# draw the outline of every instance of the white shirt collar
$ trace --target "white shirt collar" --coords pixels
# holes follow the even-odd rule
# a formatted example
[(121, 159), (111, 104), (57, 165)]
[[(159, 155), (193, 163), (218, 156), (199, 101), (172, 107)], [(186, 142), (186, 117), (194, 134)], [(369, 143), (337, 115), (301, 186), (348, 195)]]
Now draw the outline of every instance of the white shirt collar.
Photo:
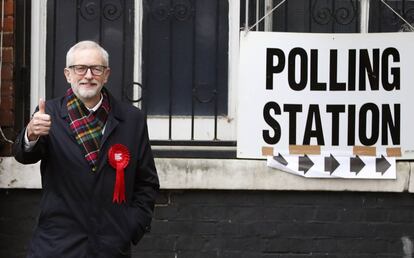
[(91, 112), (95, 112), (101, 105), (103, 100), (103, 96), (101, 93), (100, 100), (94, 107), (90, 108), (87, 107), (87, 109)]

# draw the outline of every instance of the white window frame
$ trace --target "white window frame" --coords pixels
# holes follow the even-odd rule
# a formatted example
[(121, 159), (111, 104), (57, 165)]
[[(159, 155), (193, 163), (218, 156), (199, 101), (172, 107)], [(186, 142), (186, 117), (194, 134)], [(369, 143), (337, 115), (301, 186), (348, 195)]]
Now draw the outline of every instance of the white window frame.
[(46, 78), (46, 42), (47, 20), (47, 0), (39, 0), (31, 4), (31, 53), (30, 92), (30, 112), (33, 113), (35, 109), (39, 102), (39, 98), (45, 99), (45, 94), (46, 88), (45, 84)]

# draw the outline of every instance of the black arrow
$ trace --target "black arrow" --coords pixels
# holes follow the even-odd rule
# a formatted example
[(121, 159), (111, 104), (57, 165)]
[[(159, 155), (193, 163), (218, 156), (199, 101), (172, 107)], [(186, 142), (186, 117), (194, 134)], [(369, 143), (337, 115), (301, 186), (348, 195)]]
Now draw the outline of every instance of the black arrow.
[(273, 159), (279, 163), (285, 166), (289, 165), (288, 164), (288, 163), (280, 153), (279, 152), (278, 156), (273, 156)]
[(325, 157), (325, 171), (328, 171), (332, 175), (333, 172), (338, 168), (340, 164), (339, 163), (334, 157), (331, 153), (329, 157)]
[(314, 164), (310, 158), (306, 155), (304, 156), (300, 156), (299, 159), (299, 171), (304, 171), (304, 174), (308, 173), (307, 172)]
[(381, 155), (381, 158), (376, 158), (376, 172), (381, 172), (382, 176), (391, 166), (391, 165), (383, 155)]
[(358, 175), (359, 172), (364, 168), (365, 164), (360, 158), (358, 155), (356, 157), (352, 157), (350, 160), (350, 168), (351, 172), (355, 172)]

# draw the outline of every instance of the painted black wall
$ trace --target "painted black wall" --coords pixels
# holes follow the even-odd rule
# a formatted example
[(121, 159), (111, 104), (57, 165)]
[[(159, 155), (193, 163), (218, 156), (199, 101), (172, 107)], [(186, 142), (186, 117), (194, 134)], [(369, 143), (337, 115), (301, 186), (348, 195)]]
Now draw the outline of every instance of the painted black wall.
[[(162, 191), (158, 199), (151, 233), (145, 236), (133, 250), (133, 257), (148, 258), (191, 258), (204, 257), (208, 258), (221, 257), (231, 258), (308, 257), (327, 257), (378, 258), (411, 257), (412, 247), (411, 240), (414, 240), (414, 195), (407, 193), (365, 193), (343, 192), (231, 191), (185, 190), (187, 191)], [(37, 214), (37, 207), (41, 194), (40, 190), (0, 190), (0, 257), (23, 257)]]

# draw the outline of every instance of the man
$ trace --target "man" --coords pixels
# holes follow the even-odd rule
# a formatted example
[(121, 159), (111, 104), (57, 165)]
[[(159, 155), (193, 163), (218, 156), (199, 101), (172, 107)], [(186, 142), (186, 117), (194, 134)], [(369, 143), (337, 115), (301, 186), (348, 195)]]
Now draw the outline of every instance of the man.
[(147, 129), (144, 117), (140, 111), (131, 105), (119, 102), (103, 87), (110, 74), (107, 52), (93, 41), (81, 41), (68, 50), (64, 72), (67, 81), (71, 86), (63, 97), (45, 102), (40, 99), (38, 109), (27, 126), (18, 137), (13, 148), (15, 159), (22, 163), (28, 164), (40, 161), (43, 192), (40, 215), (28, 252), (28, 257), (44, 258), (49, 257), (130, 257), (130, 243), (136, 244), (150, 227), (155, 200), (159, 187), (159, 183), (148, 137)]

